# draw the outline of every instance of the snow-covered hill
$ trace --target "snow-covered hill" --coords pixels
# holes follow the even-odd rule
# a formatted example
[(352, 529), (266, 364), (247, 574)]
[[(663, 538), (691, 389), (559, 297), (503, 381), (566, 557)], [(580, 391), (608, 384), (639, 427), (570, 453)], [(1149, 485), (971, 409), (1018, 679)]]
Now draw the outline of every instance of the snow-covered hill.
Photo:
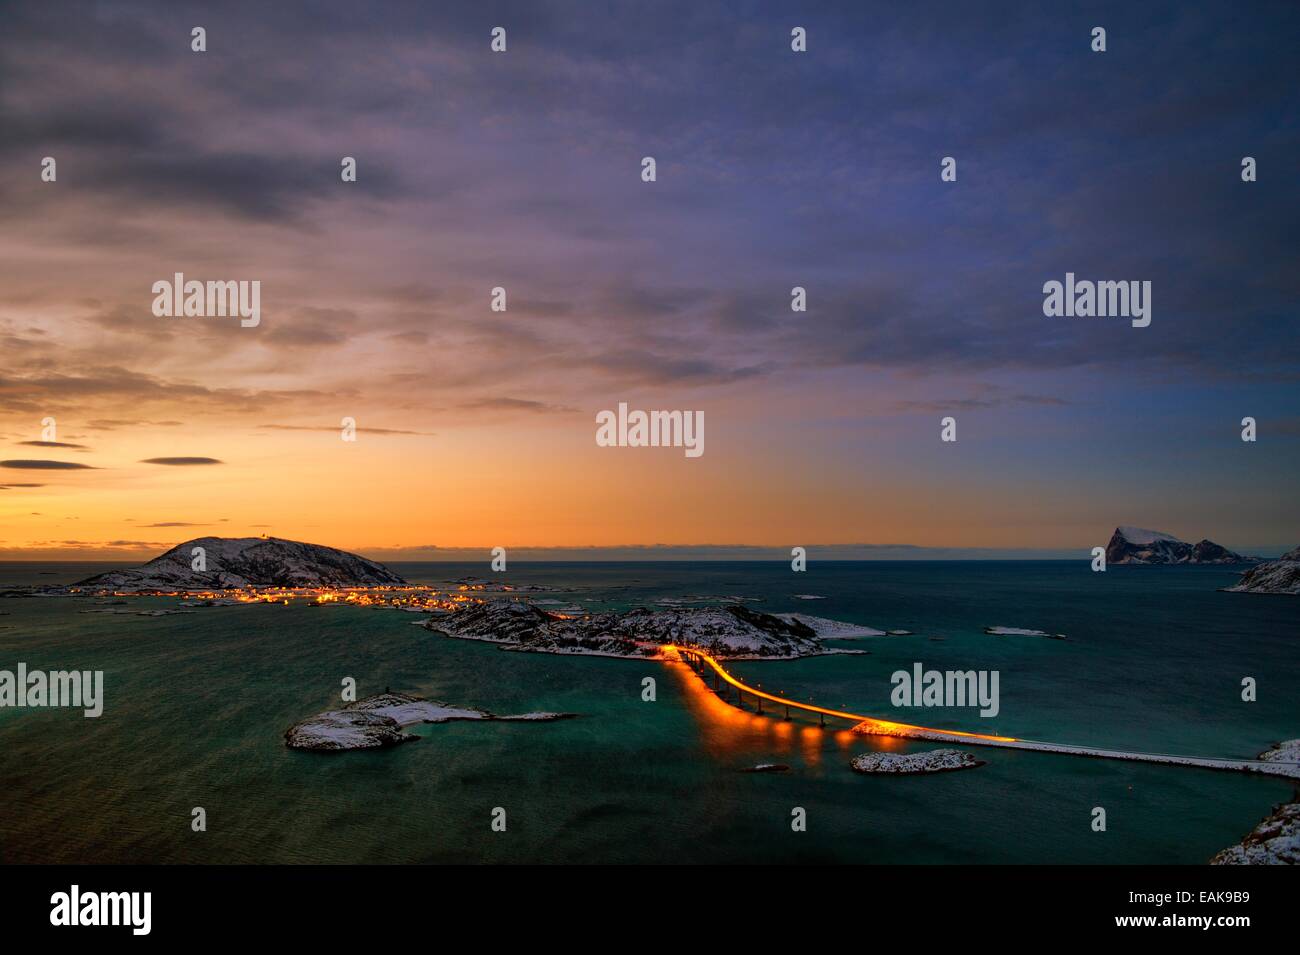
[(144, 591), (211, 590), (250, 587), (332, 587), (400, 585), (406, 582), (382, 565), (350, 553), (324, 546), (272, 538), (230, 538), (204, 537), (185, 542), (138, 568), (101, 574), (74, 585), (81, 588), (140, 592)]

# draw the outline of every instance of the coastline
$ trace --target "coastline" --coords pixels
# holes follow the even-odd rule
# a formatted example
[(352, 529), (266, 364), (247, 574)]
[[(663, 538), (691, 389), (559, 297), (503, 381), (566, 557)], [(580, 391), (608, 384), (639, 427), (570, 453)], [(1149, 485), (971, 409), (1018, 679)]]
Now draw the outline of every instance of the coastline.
[[(1034, 612), (1017, 611), (1014, 617), (1006, 612), (1009, 607), (1018, 606), (1022, 591), (1045, 574), (1052, 580), (1066, 580), (1068, 568), (1064, 565), (1054, 570), (1037, 565), (1023, 568), (1024, 573), (1032, 574), (1026, 579), (1018, 568), (991, 565), (974, 566), (953, 564), (944, 572), (952, 575), (955, 581), (968, 580), (977, 587), (969, 593), (981, 595), (982, 603), (973, 603), (958, 614), (946, 613), (945, 604), (927, 602), (923, 596), (916, 598), (909, 597), (908, 613), (900, 614), (895, 610), (877, 613), (870, 610), (881, 600), (869, 589), (863, 599), (855, 603), (847, 598), (850, 588), (857, 589), (857, 581), (864, 568), (830, 568), (822, 571), (823, 576), (835, 572), (846, 583), (819, 590), (826, 595), (818, 604), (826, 608), (828, 617), (836, 616), (837, 612), (849, 607), (858, 608), (851, 616), (855, 619), (868, 619), (877, 615), (886, 626), (906, 626), (923, 634), (914, 640), (904, 641), (873, 641), (872, 646), (882, 664), (887, 668), (893, 665), (893, 659), (900, 654), (924, 653), (927, 661), (931, 655), (944, 655), (946, 659), (958, 662), (972, 654), (993, 653), (997, 659), (1007, 660), (1030, 659), (1041, 662), (1035, 669), (1046, 667), (1047, 673), (1054, 673), (1057, 684), (1069, 685), (1071, 667), (1076, 665), (1081, 653), (1096, 659), (1099, 666), (1129, 652), (1129, 648), (1141, 649), (1152, 643), (1145, 634), (1140, 619), (1131, 613), (1106, 619), (1107, 629), (1123, 627), (1126, 621), (1135, 622), (1128, 628), (1126, 641), (1103, 640), (1095, 625), (1078, 624), (1073, 613), (1053, 616), (1050, 606), (1039, 601), (1032, 604), (1040, 609)], [(206, 633), (224, 632), (228, 628), (238, 631), (265, 633), (267, 647), (276, 645), (281, 626), (289, 626), (295, 629), (306, 628), (314, 632), (343, 634), (347, 633), (366, 634), (391, 633), (395, 623), (399, 628), (402, 623), (417, 624), (428, 618), (433, 621), (433, 627), (441, 626), (447, 614), (419, 614), (417, 607), (393, 606), (394, 609), (417, 613), (414, 617), (389, 618), (384, 622), (385, 615), (376, 615), (374, 622), (367, 622), (371, 615), (337, 614), (323, 613), (323, 608), (349, 605), (348, 601), (341, 600), (319, 603), (312, 596), (305, 594), (302, 599), (291, 601), (289, 606), (299, 608), (294, 612), (281, 612), (276, 605), (284, 601), (273, 599), (279, 594), (267, 594), (265, 599), (248, 603), (261, 609), (228, 614), (219, 606), (198, 608), (201, 612), (196, 616), (187, 616), (184, 622), (167, 619), (155, 620), (147, 617), (125, 616), (120, 617), (92, 615), (80, 618), (92, 632), (103, 634), (105, 639), (122, 640), (121, 635), (130, 634), (132, 643), (151, 634), (161, 635), (177, 631), (175, 624), (180, 623), (187, 627), (197, 627)], [(1013, 637), (995, 641), (984, 635), (987, 646), (979, 640), (987, 621), (996, 621), (1042, 628), (1043, 632), (1060, 629), (1077, 637), (1079, 642), (1073, 644), (1045, 641), (1016, 641)], [(91, 598), (81, 595), (81, 599), (69, 601), (18, 601), (3, 608), (15, 614), (6, 618), (5, 623), (19, 623), (18, 633), (26, 629), (22, 619), (35, 620), (43, 619), (47, 613), (61, 616), (74, 613), (79, 606), (88, 606)], [(1208, 634), (1207, 639), (1196, 641), (1193, 648), (1199, 648), (1201, 655), (1217, 659), (1221, 654), (1214, 648), (1225, 646), (1226, 635), (1215, 639), (1212, 634), (1231, 635), (1240, 624), (1238, 620), (1240, 612), (1230, 609), (1225, 602), (1222, 606), (1228, 611), (1218, 632), (1213, 629), (1212, 618), (1208, 618), (1203, 611), (1195, 619), (1188, 617), (1188, 632)], [(1116, 575), (1117, 582), (1126, 590), (1146, 592), (1151, 586), (1144, 579), (1183, 581), (1184, 585), (1178, 592), (1187, 591), (1187, 582), (1208, 579), (1205, 568), (1174, 568), (1150, 573)], [(889, 594), (902, 582), (905, 589), (908, 578), (917, 582), (914, 591), (905, 590), (901, 592), (923, 595), (929, 591), (934, 568), (893, 565), (892, 569), (874, 565), (869, 569), (873, 575), (887, 573)], [(1204, 854), (1186, 861), (1204, 861), (1219, 847), (1227, 845), (1237, 838), (1259, 819), (1261, 810), (1267, 807), (1259, 805), (1258, 796), (1253, 811), (1243, 795), (1233, 817), (1238, 821), (1239, 829), (1229, 838), (1218, 829), (1218, 846), (1200, 846), (1199, 851)], [(770, 740), (778, 740), (789, 731), (783, 729), (779, 719), (755, 720), (751, 705), (747, 711), (735, 711), (745, 716), (742, 721), (734, 724), (738, 727), (771, 727), (760, 731)], [(602, 588), (598, 585), (584, 587), (585, 591), (601, 597), (610, 604), (626, 606), (629, 599), (653, 601), (653, 596), (646, 598), (637, 593), (624, 598), (619, 587)], [(682, 590), (674, 591), (673, 576), (664, 577), (665, 583), (658, 583), (659, 578), (649, 577), (650, 569), (643, 564), (623, 572), (624, 576), (655, 582), (655, 586), (664, 587), (663, 592), (671, 594)], [(791, 599), (779, 589), (774, 595), (772, 584), (756, 584), (746, 592), (761, 595), (767, 606), (784, 609), (776, 602)], [(524, 580), (553, 581), (563, 579), (574, 580), (573, 571), (559, 569), (539, 568), (530, 572), (534, 575)], [(795, 765), (793, 775), (800, 775), (797, 758), (792, 760), (786, 749), (759, 751), (752, 762), (760, 762), (775, 756)], [(1217, 593), (1195, 590), (1201, 607), (1218, 607), (1217, 599), (1227, 600)], [(171, 604), (166, 598), (133, 600), (124, 598), (136, 606), (153, 607)], [(1233, 751), (1232, 739), (1220, 731), (1212, 736), (1219, 741), (1220, 751)], [(1160, 696), (1145, 702), (1139, 710), (1159, 713), (1163, 703)], [(940, 635), (950, 643), (931, 646), (920, 642), (926, 633)], [(560, 670), (566, 683), (572, 679), (580, 683), (588, 682), (579, 676), (581, 669)], [(824, 667), (813, 667), (808, 672), (812, 675), (817, 675), (811, 688), (815, 690), (821, 676), (835, 672)], [(970, 782), (962, 781), (962, 787), (973, 787), (972, 792), (978, 792), (985, 786), (976, 779), (982, 774), (973, 774)], [(1055, 712), (1056, 701), (1049, 696), (1044, 698), (1038, 712)], [(1046, 764), (1040, 770), (1035, 768), (1034, 773), (1043, 772), (1050, 778), (1065, 770)], [(536, 708), (543, 709), (561, 709), (578, 707), (564, 707), (561, 699), (554, 699)], [(823, 736), (828, 754), (837, 745), (830, 742), (834, 737), (846, 734), (830, 732)], [(429, 661), (428, 666), (440, 666), (438, 661), (443, 657), (435, 651), (433, 657), (421, 652), (420, 657)], [(764, 657), (752, 655), (734, 657), (736, 663), (761, 661)], [(451, 697), (470, 700), (488, 699), (471, 689), (468, 694)], [(1251, 618), (1266, 620), (1276, 617), (1276, 612), (1250, 613)], [(1166, 752), (1173, 747), (1154, 745), (1143, 747), (1139, 745), (1132, 748)], [(1006, 580), (1008, 587), (989, 589), (989, 580)], [(862, 674), (873, 672), (874, 665), (866, 663), (852, 672)], [(1062, 736), (1069, 731), (1070, 721), (1057, 726), (1057, 732)], [(415, 585), (407, 591), (431, 591), (437, 588)], [(1154, 743), (1176, 744), (1177, 740), (1160, 738), (1158, 733)], [(1183, 645), (1166, 642), (1153, 644), (1154, 649)], [(542, 652), (534, 655), (541, 657), (564, 655), (586, 655)], [(474, 670), (482, 669), (481, 659), (470, 657)], [(912, 858), (900, 847), (896, 858), (903, 860)], [(796, 740), (804, 737), (805, 730), (795, 729), (792, 735)], [(436, 744), (429, 744), (429, 749), (435, 752), (444, 744), (440, 738)], [(594, 655), (605, 655), (623, 659), (629, 658), (621, 654), (602, 654), (596, 651)], [(1269, 804), (1277, 802), (1279, 795), (1274, 794), (1265, 799)], [(766, 659), (810, 659), (806, 657), (766, 657)], [(381, 607), (386, 605), (377, 604), (369, 605), (353, 601), (350, 605)], [(474, 641), (478, 638), (461, 635), (453, 638)], [(299, 713), (279, 725), (284, 726), (303, 714)], [(1238, 738), (1250, 738), (1239, 733), (1243, 726), (1238, 719)], [(243, 605), (248, 601), (234, 601), (224, 606)], [(534, 667), (530, 666), (518, 672), (534, 673)], [(480, 642), (495, 642), (500, 647), (508, 641), (490, 640)], [(1216, 773), (1220, 776), (1245, 775), (1240, 773)], [(345, 649), (343, 659), (349, 659), (352, 652)], [(1259, 632), (1259, 624), (1251, 626), (1252, 632)], [(1034, 858), (1030, 852), (1017, 858)], [(1193, 735), (1198, 739), (1205, 739), (1199, 731)], [(748, 572), (748, 568), (740, 568), (732, 572)], [(532, 702), (522, 697), (526, 708)], [(369, 678), (372, 685), (377, 677), (372, 674)], [(655, 659), (652, 657), (631, 657), (635, 659)], [(377, 678), (381, 681), (386, 678), (382, 672)], [(636, 712), (656, 712), (637, 708)], [(1138, 744), (1146, 741), (1138, 734)], [(1211, 620), (1210, 627), (1205, 627), (1207, 619)], [(717, 730), (729, 734), (731, 729)], [(429, 734), (425, 733), (425, 741), (429, 743)], [(998, 761), (1002, 768), (1006, 765), (1005, 761)], [(302, 613), (310, 607), (313, 613)], [(544, 665), (539, 672), (548, 672)], [(784, 588), (783, 581), (775, 586)], [(852, 695), (840, 698), (852, 700)], [(1130, 861), (1140, 861), (1140, 857), (1135, 857)], [(1218, 787), (1212, 787), (1212, 791), (1220, 791)], [(762, 678), (756, 671), (753, 676)], [(1131, 585), (1127, 578), (1133, 578)]]

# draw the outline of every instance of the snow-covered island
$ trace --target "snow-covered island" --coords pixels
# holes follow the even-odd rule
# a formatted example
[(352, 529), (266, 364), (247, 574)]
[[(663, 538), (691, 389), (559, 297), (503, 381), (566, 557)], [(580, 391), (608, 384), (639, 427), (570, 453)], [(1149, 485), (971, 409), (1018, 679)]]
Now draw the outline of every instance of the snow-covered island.
[(1119, 526), (1115, 530), (1106, 548), (1105, 555), (1107, 564), (1224, 564), (1253, 562), (1258, 559), (1237, 554), (1214, 542), (1204, 539), (1194, 545), (1163, 532), (1129, 526)]
[(1276, 560), (1262, 563), (1243, 572), (1241, 579), (1236, 585), (1223, 589), (1227, 592), (1286, 595), (1300, 595), (1300, 547), (1297, 547)]
[[(1276, 806), (1271, 814), (1258, 824), (1241, 842), (1218, 853), (1211, 859), (1211, 865), (1300, 865), (1300, 802), (1292, 801)], [(1291, 763), (1300, 762), (1300, 738), (1281, 742), (1259, 756), (1260, 760)]]
[(1041, 630), (1000, 626), (984, 627), (984, 633), (991, 635), (1006, 636), (1034, 636), (1060, 640), (1068, 639), (1064, 634), (1046, 632)]
[(540, 712), (506, 716), (498, 716), (476, 708), (459, 707), (398, 693), (386, 692), (319, 714), (292, 726), (283, 734), (288, 748), (319, 751), (337, 751), (386, 747), (420, 739), (417, 735), (404, 732), (405, 727), (423, 723), (441, 723), (455, 720), (546, 721), (571, 717), (576, 714)]
[(775, 615), (759, 612), (738, 604), (715, 608), (632, 609), (624, 612), (598, 612), (573, 615), (546, 610), (527, 602), (498, 600), (467, 604), (452, 612), (423, 622), (426, 628), (452, 637), (500, 643), (509, 649), (560, 654), (579, 654), (630, 657), (652, 657), (658, 655), (660, 646), (667, 642), (689, 643), (717, 656), (738, 659), (785, 659), (831, 653), (852, 653), (861, 651), (825, 648), (822, 637), (875, 634), (880, 631), (797, 614)]
[(405, 585), (405, 580), (382, 565), (350, 553), (325, 546), (273, 538), (232, 538), (204, 537), (182, 543), (140, 567), (96, 575), (73, 586), (80, 590), (140, 593), (232, 590), (254, 587), (324, 588)]
[(860, 773), (905, 775), (944, 772), (977, 767), (985, 764), (969, 753), (953, 749), (940, 749), (910, 754), (902, 754), (879, 752), (867, 753), (854, 757), (851, 763), (852, 769)]

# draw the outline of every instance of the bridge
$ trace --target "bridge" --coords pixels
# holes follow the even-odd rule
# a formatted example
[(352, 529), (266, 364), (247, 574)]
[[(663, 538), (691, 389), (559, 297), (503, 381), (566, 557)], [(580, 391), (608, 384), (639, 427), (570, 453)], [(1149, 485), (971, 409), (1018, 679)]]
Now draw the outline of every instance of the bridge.
[(784, 717), (789, 720), (791, 709), (816, 714), (820, 725), (825, 726), (826, 717), (850, 722), (854, 733), (927, 740), (967, 745), (1047, 752), (1096, 758), (1187, 766), (1226, 771), (1249, 772), (1300, 780), (1300, 763), (1254, 759), (1246, 760), (1123, 751), (927, 727), (882, 719), (797, 701), (750, 686), (733, 676), (709, 653), (696, 647), (674, 644), (662, 644), (659, 649), (667, 659), (677, 659), (689, 666), (703, 680), (711, 673), (714, 690), (726, 701), (731, 688), (735, 690), (735, 705), (743, 709), (746, 695), (753, 699), (757, 713), (762, 714), (764, 700), (776, 708), (784, 708)]

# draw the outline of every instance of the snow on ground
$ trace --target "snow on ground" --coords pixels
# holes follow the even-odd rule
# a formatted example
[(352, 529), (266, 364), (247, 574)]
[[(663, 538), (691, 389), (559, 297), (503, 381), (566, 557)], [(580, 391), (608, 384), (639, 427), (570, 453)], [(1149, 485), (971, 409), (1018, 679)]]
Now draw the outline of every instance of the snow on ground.
[(846, 639), (850, 638), (884, 636), (886, 632), (862, 625), (799, 613), (775, 614), (775, 616), (792, 623), (801, 623), (811, 628), (820, 639)]
[[(1256, 864), (1300, 864), (1300, 801), (1277, 805), (1273, 812), (1256, 826), (1240, 843), (1219, 852), (1210, 862), (1215, 865)], [(1300, 762), (1300, 738), (1277, 743), (1269, 750), (1259, 755), (1261, 761), (1294, 766)]]
[(1292, 739), (1275, 744), (1270, 749), (1259, 755), (1260, 760), (1281, 763), (1300, 764), (1300, 739)]
[(1162, 532), (1131, 526), (1121, 526), (1116, 529), (1119, 534), (1131, 543), (1140, 545), (1151, 544), (1157, 541), (1163, 541), (1179, 543), (1185, 543), (1174, 536)]
[(1229, 592), (1287, 595), (1300, 595), (1300, 547), (1277, 560), (1263, 563), (1245, 572), (1237, 584), (1223, 589)]
[(984, 627), (984, 633), (994, 635), (1013, 635), (1036, 636), (1046, 637), (1052, 639), (1066, 639), (1065, 634), (1055, 634), (1035, 629), (996, 626), (994, 627)]
[(403, 732), (406, 727), (427, 723), (441, 723), (454, 720), (545, 721), (566, 718), (574, 714), (532, 712), (516, 715), (498, 716), (473, 707), (458, 707), (403, 694), (387, 692), (370, 697), (336, 710), (327, 711), (296, 724), (285, 732), (286, 746), (297, 749), (330, 751), (384, 747), (419, 739), (415, 735)]
[(724, 607), (653, 609), (641, 607), (619, 612), (584, 613), (572, 616), (547, 611), (524, 602), (495, 601), (465, 606), (429, 627), (454, 637), (487, 640), (538, 652), (591, 652), (636, 657), (654, 654), (654, 646), (667, 642), (690, 643), (727, 656), (751, 655), (775, 658), (791, 658), (824, 652), (820, 640), (810, 626), (751, 610), (738, 602)]
[(390, 702), (379, 705), (369, 705), (364, 701), (358, 704), (357, 709), (374, 713), (389, 717), (402, 727), (423, 723), (436, 723), (460, 719), (484, 719), (490, 715), (478, 709), (457, 707), (431, 701), (413, 699), (408, 702)]
[(856, 772), (872, 774), (916, 774), (942, 772), (977, 767), (985, 764), (969, 753), (952, 749), (941, 749), (911, 754), (875, 752), (860, 755), (853, 758), (851, 765)]
[(557, 713), (551, 712), (540, 711), (499, 717), (494, 719), (513, 721), (547, 721), (571, 717), (576, 714)]
[(1300, 803), (1292, 802), (1280, 805), (1238, 844), (1223, 850), (1214, 856), (1210, 865), (1300, 865)]
[(288, 748), (322, 751), (330, 751), (375, 748), (395, 745), (416, 739), (413, 735), (404, 733), (394, 719), (382, 714), (358, 710), (335, 710), (318, 714), (295, 725), (284, 733)]

